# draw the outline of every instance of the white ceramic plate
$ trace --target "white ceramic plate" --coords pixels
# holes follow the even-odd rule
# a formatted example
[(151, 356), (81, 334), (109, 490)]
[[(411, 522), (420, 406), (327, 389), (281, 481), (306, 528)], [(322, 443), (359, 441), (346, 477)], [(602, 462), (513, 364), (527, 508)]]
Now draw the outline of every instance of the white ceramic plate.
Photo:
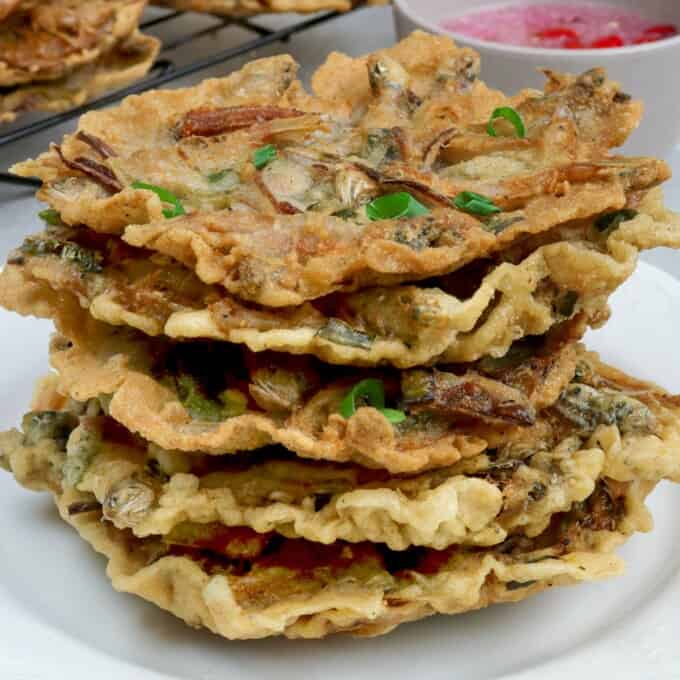
[[(231, 680), (272, 678), (283, 680), (351, 678), (355, 680), (434, 678), (470, 680), (519, 679), (523, 680), (609, 678), (624, 680), (680, 678), (680, 647), (676, 641), (680, 622), (680, 489), (664, 483), (650, 499), (657, 526), (653, 534), (636, 536), (622, 551), (630, 566), (626, 577), (607, 582), (551, 591), (519, 604), (500, 606), (460, 617), (438, 617), (402, 627), (387, 637), (367, 641), (342, 637), (316, 642), (276, 640), (233, 644), (203, 632), (195, 632), (165, 613), (131, 596), (114, 593), (104, 575), (104, 561), (58, 519), (49, 499), (20, 489), (9, 475), (0, 474), (0, 679), (5, 680), (93, 680)], [(613, 319), (605, 329), (591, 335), (588, 344), (623, 369), (680, 392), (680, 362), (677, 357), (680, 334), (680, 282), (648, 265), (642, 265), (636, 275), (615, 297)], [(33, 380), (46, 370), (45, 354), (50, 324), (23, 319), (2, 311), (0, 346), (3, 391), (0, 406), (0, 427), (15, 425), (28, 405)]]

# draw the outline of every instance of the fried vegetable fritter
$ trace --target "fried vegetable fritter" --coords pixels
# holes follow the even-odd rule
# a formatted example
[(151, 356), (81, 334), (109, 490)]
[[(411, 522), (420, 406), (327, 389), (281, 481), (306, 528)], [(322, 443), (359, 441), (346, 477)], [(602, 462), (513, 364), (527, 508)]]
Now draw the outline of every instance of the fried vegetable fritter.
[[(68, 337), (54, 340), (50, 360), (59, 373), (62, 391), (81, 402), (107, 394), (107, 411), (128, 429), (169, 450), (198, 451), (214, 455), (256, 449), (272, 443), (279, 443), (303, 457), (381, 467), (397, 474), (452, 464), (509, 441), (539, 439), (559, 443), (540, 409), (553, 404), (575, 373), (573, 346), (549, 347), (542, 359), (540, 347), (532, 349), (511, 368), (500, 369), (488, 360), (449, 369), (350, 373), (312, 362), (294, 362), (284, 355), (243, 355), (236, 347), (219, 343), (183, 346), (159, 343), (82, 318), (74, 315)], [(342, 415), (342, 404), (351, 387), (370, 377), (384, 384), (387, 405), (402, 410), (403, 420), (394, 425), (372, 402), (360, 403), (355, 413)]]
[[(56, 337), (52, 343), (51, 360), (60, 375), (61, 389), (80, 402), (108, 394), (107, 409), (118, 422), (166, 449), (201, 452), (216, 455), (260, 448), (271, 443), (280, 443), (304, 457), (337, 461), (352, 461), (397, 472), (409, 472), (447, 464), (483, 451), (487, 445), (478, 433), (467, 434), (474, 423), (483, 431), (500, 432), (530, 426), (536, 420), (536, 406), (557, 398), (562, 387), (569, 382), (575, 368), (573, 348), (567, 345), (543, 356), (538, 348), (512, 371), (502, 374), (502, 382), (486, 377), (474, 365), (466, 367), (457, 375), (440, 370), (433, 374), (435, 385), (445, 380), (461, 387), (444, 393), (415, 395), (408, 382), (409, 373), (387, 370), (375, 372), (354, 371), (274, 354), (253, 355), (227, 343), (210, 343), (182, 345), (147, 338), (125, 329), (117, 329), (95, 322), (77, 308), (59, 324), (67, 337)], [(383, 383), (388, 405), (403, 408), (404, 421), (393, 425), (376, 406), (359, 404), (355, 413), (346, 418), (340, 413), (342, 403), (352, 386), (369, 377)], [(409, 395), (408, 403), (403, 397), (405, 389)], [(533, 381), (524, 372), (536, 375)]]
[[(638, 123), (642, 109), (598, 70), (574, 78), (551, 73), (545, 93), (523, 92), (511, 101), (478, 80), (478, 57), (470, 50), (456, 48), (450, 39), (417, 33), (396, 46), (356, 60), (334, 54), (313, 78), (313, 94), (308, 94), (296, 78), (297, 64), (287, 55), (255, 61), (227, 78), (206, 81), (190, 90), (156, 92), (129, 98), (118, 107), (82, 117), (77, 134), (69, 135), (41, 157), (15, 166), (14, 172), (44, 180), (39, 196), (60, 212), (67, 225), (85, 224), (100, 232), (120, 233), (129, 225), (150, 225), (149, 231), (131, 230), (130, 239), (157, 243), (159, 226), (170, 216), (191, 215), (177, 222), (177, 234), (158, 247), (181, 250), (187, 231), (223, 230), (228, 248), (231, 238), (247, 242), (247, 233), (268, 228), (267, 219), (302, 230), (309, 224), (309, 239), (297, 237), (289, 244), (278, 229), (264, 242), (258, 233), (257, 245), (275, 256), (270, 269), (252, 271), (257, 281), (286, 279), (279, 262), (294, 252), (293, 264), (303, 263), (307, 246), (312, 249), (311, 268), (322, 255), (317, 243), (326, 227), (331, 269), (318, 260), (320, 290), (298, 291), (302, 300), (336, 290), (347, 274), (349, 287), (375, 283), (375, 273), (363, 284), (364, 253), (351, 244), (356, 238), (385, 231), (394, 235), (386, 262), (402, 282), (452, 270), (468, 261), (458, 246), (469, 240), (473, 250), (484, 252), (528, 232), (551, 227), (534, 215), (552, 215), (552, 203), (589, 183), (613, 183), (613, 195), (649, 188), (669, 177), (668, 166), (652, 159), (617, 159), (608, 150), (622, 143)], [(430, 213), (427, 220), (403, 221), (400, 238), (399, 224), (368, 225), (367, 207), (376, 197), (407, 191)], [(526, 120), (528, 133), (525, 139), (489, 136), (484, 129), (494, 108), (513, 103)], [(460, 210), (455, 201), (467, 190), (485, 195), (501, 213), (489, 219)], [(101, 140), (111, 152), (103, 155), (86, 140)], [(265, 304), (296, 304), (289, 296)], [(589, 209), (601, 211), (600, 201), (591, 201)], [(269, 150), (262, 164), (257, 158), (262, 149)], [(587, 211), (563, 219), (593, 215)], [(221, 209), (233, 214), (210, 216)], [(238, 247), (230, 252), (239, 261)]]
[[(28, 486), (46, 468), (52, 488), (69, 486), (94, 494), (118, 529), (131, 528), (139, 537), (170, 533), (184, 523), (246, 525), (263, 534), (275, 530), (285, 535), (327, 543), (337, 540), (386, 542), (393, 551), (420, 544), (441, 549), (451, 544), (496, 545), (519, 531), (533, 537), (545, 530), (553, 514), (564, 511), (592, 494), (597, 481), (602, 475), (618, 482), (680, 480), (680, 400), (649, 384), (640, 383), (612, 369), (580, 349), (576, 376), (529, 430), (508, 435), (481, 455), (467, 458), (454, 465), (419, 475), (394, 477), (377, 470), (296, 460), (276, 449), (266, 449), (257, 455), (233, 459), (169, 452), (132, 435), (104, 413), (112, 411), (109, 399), (74, 405), (64, 412), (51, 409), (32, 412), (25, 417), (22, 432), (3, 435), (4, 460)], [(502, 370), (508, 383), (524, 382), (533, 360)], [(421, 399), (424, 409), (432, 408), (428, 395)], [(544, 373), (535, 369), (535, 380)]]
[(156, 38), (135, 32), (127, 39), (119, 43), (111, 50), (92, 63), (76, 68), (60, 79), (31, 83), (10, 89), (0, 97), (0, 122), (12, 122), (19, 113), (30, 111), (46, 111), (57, 112), (80, 105), (109, 91), (121, 88), (144, 77), (152, 67), (160, 48), (160, 43)]
[[(93, 425), (106, 423), (95, 404), (65, 406), (53, 378), (43, 383), (33, 408), (48, 409), (31, 413), (24, 420), (24, 435), (12, 431), (1, 436), (3, 460), (28, 487), (53, 492), (63, 519), (75, 527), (86, 541), (109, 558), (108, 572), (116, 589), (137, 594), (197, 626), (204, 626), (230, 639), (257, 638), (281, 634), (291, 637), (319, 638), (337, 631), (373, 636), (390, 631), (398, 624), (436, 613), (460, 613), (499, 602), (513, 602), (552, 586), (593, 580), (622, 573), (622, 562), (611, 552), (636, 531), (649, 531), (651, 523), (643, 501), (663, 474), (644, 450), (655, 435), (641, 435), (623, 446), (647, 467), (639, 479), (633, 462), (625, 476), (634, 476), (630, 481), (600, 477), (586, 497), (552, 516), (530, 535), (515, 534), (494, 547), (454, 546), (441, 550), (419, 547), (396, 551), (381, 543), (329, 541), (327, 545), (209, 521), (178, 524), (166, 535), (141, 538), (119, 525), (140, 525), (165, 474), (163, 466), (182, 466), (175, 454), (165, 452), (139, 477), (112, 484), (101, 499), (95, 494), (118, 473), (125, 457), (132, 470), (135, 456), (129, 450), (134, 437), (117, 426), (100, 428), (104, 440), (94, 435)], [(676, 407), (673, 417), (676, 430), (678, 401), (653, 386), (638, 382), (598, 363), (594, 356), (585, 355), (577, 376), (609, 391), (616, 381), (626, 384), (650, 405), (638, 401), (638, 409), (657, 408), (651, 419), (635, 417), (636, 427), (654, 428), (668, 419), (661, 404)], [(622, 397), (616, 397), (590, 443), (616, 426), (603, 423), (630, 420), (633, 410), (619, 407)], [(267, 491), (267, 477), (261, 487), (234, 482), (241, 499)], [(673, 462), (664, 468), (671, 477), (678, 477), (678, 446), (663, 455)], [(514, 478), (507, 470), (497, 478), (507, 497)], [(73, 460), (87, 462), (80, 478), (72, 481)], [(550, 493), (535, 486), (528, 501), (538, 503)], [(403, 485), (406, 495), (413, 480), (392, 480), (392, 488)], [(283, 475), (284, 491), (297, 487)], [(334, 478), (351, 484), (352, 475)], [(499, 473), (486, 469), (487, 477)]]
[[(275, 350), (301, 355), (311, 354), (332, 364), (370, 366), (390, 363), (403, 368), (440, 362), (473, 361), (484, 355), (503, 355), (515, 340), (547, 332), (563, 323), (599, 326), (608, 316), (607, 302), (610, 292), (632, 272), (636, 252), (631, 248), (624, 256), (630, 261), (621, 263), (578, 242), (562, 244), (561, 260), (550, 256), (561, 249), (556, 245), (541, 249), (517, 265), (503, 263), (491, 268), (471, 297), (462, 299), (443, 290), (453, 281), (433, 281), (428, 289), (411, 286), (368, 289), (354, 294), (339, 294), (302, 307), (268, 310), (241, 303), (218, 287), (202, 284), (189, 270), (166, 258), (121, 250), (114, 242), (100, 249), (85, 246), (87, 239), (71, 239), (56, 231), (31, 237), (12, 255), (0, 278), (0, 303), (21, 314), (54, 317), (61, 303), (49, 303), (54, 298), (75, 298), (95, 318), (112, 325), (133, 327), (151, 336), (165, 335), (177, 339), (212, 339), (242, 344), (256, 352)], [(610, 265), (610, 288), (581, 289), (584, 269), (601, 264)], [(567, 278), (561, 264), (577, 263), (572, 280)], [(559, 272), (560, 285), (552, 283), (552, 272)]]
[[(200, 12), (228, 16), (249, 16), (267, 13), (280, 13), (284, 12), (309, 13), (321, 11), (348, 11), (354, 5), (363, 4), (354, 0), (153, 0), (153, 4), (168, 6), (180, 10)], [(385, 4), (386, 0), (369, 0), (368, 4), (373, 5)]]
[(8, 17), (0, 26), (0, 86), (4, 87), (49, 80), (57, 80), (85, 65), (94, 63), (136, 31), (145, 4), (145, 0), (52, 0), (48, 3), (31, 0), (23, 0), (8, 11)]
[(455, 271), (476, 260), (492, 257), (526, 234), (545, 232), (555, 225), (619, 210), (626, 206), (626, 195), (617, 181), (580, 185), (559, 199), (535, 198), (523, 211), (496, 218), (499, 225), (505, 219), (511, 226), (493, 231), (468, 216), (435, 211), (430, 215), (412, 219), (382, 220), (367, 224), (354, 224), (342, 219), (311, 214), (275, 217), (263, 216), (247, 218), (233, 211), (199, 213), (167, 222), (128, 227), (123, 237), (130, 245), (157, 251), (175, 258), (195, 271), (206, 284), (219, 284), (239, 298), (272, 307), (298, 305), (334, 292), (359, 290), (371, 286), (389, 286), (404, 282), (432, 278)]
[(636, 201), (637, 210), (627, 209), (628, 218), (600, 227), (616, 213), (603, 212), (593, 220), (578, 220), (524, 240), (493, 259), (479, 260), (449, 276), (430, 279), (426, 285), (372, 288), (353, 293), (331, 295), (299, 307), (268, 309), (238, 300), (218, 285), (207, 285), (173, 259), (129, 246), (114, 237), (57, 225), (27, 240), (11, 257), (0, 278), (0, 303), (23, 314), (53, 316), (60, 304), (57, 299), (71, 293), (97, 319), (113, 325), (128, 325), (153, 336), (162, 334), (179, 339), (214, 339), (243, 344), (253, 351), (275, 350), (295, 354), (311, 354), (333, 364), (368, 366), (390, 363), (403, 368), (438, 363), (475, 361), (484, 356), (502, 356), (518, 338), (543, 334), (567, 321), (598, 327), (608, 318), (607, 298), (634, 272), (639, 248), (680, 245), (680, 217), (664, 210), (657, 190)]
[(34, 110), (59, 111), (81, 104), (110, 90), (123, 86), (144, 76), (151, 67), (159, 51), (160, 43), (157, 39), (140, 34), (137, 29), (146, 0), (123, 0), (86, 2), (82, 0), (57, 0), (50, 3), (22, 0), (5, 9), (5, 18), (0, 26), (0, 122), (11, 122), (19, 113)]
[(634, 532), (650, 530), (644, 499), (651, 485), (627, 484), (615, 495), (604, 486), (578, 509), (555, 517), (554, 524), (540, 536), (495, 548), (434, 550), (418, 548), (397, 553), (370, 543), (349, 544), (339, 541), (327, 546), (302, 540), (280, 539), (239, 529), (224, 532), (211, 541), (198, 541), (194, 547), (181, 544), (169, 545), (159, 538), (139, 539), (102, 521), (99, 512), (69, 512), (69, 508), (80, 509), (92, 496), (68, 491), (58, 497), (60, 513), (93, 548), (109, 558), (107, 572), (117, 590), (136, 594), (187, 621), (192, 626), (205, 627), (229, 639), (250, 639), (278, 635), (294, 638), (320, 638), (339, 631), (368, 637), (387, 633), (401, 623), (438, 613), (457, 614), (496, 603), (517, 602), (548, 587), (586, 582), (619, 575), (625, 565), (612, 551)]
[(140, 538), (162, 534), (171, 545), (211, 540), (228, 526), (246, 526), (263, 535), (274, 531), (288, 537), (330, 544), (336, 541), (385, 543), (392, 551), (419, 545), (443, 550), (451, 545), (492, 546), (518, 536), (536, 537), (547, 529), (553, 516), (587, 500), (605, 475), (613, 484), (634, 481), (658, 482), (661, 477), (680, 482), (680, 402), (647, 385), (635, 385), (633, 395), (616, 389), (611, 369), (598, 363), (594, 356), (581, 353), (578, 376), (543, 417), (541, 428), (459, 464), (414, 476), (393, 476), (359, 467), (297, 460), (276, 447), (236, 460), (165, 451), (130, 434), (108, 416), (97, 403), (73, 404), (65, 411), (46, 410), (30, 412), (23, 420), (23, 434), (15, 431), (0, 436), (2, 458), (20, 482), (41, 489), (40, 478), (52, 489), (71, 488), (93, 495), (97, 509), (119, 529), (130, 529)]

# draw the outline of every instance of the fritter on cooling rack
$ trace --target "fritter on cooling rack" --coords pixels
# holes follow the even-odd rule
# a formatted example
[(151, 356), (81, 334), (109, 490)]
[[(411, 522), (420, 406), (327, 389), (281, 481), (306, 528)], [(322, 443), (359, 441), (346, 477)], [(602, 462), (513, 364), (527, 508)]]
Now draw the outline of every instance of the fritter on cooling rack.
[(160, 45), (158, 40), (138, 33), (137, 29), (146, 0), (97, 0), (86, 2), (82, 0), (57, 0), (53, 2), (37, 2), (33, 0), (24, 0), (0, 6), (0, 84), (0, 122), (12, 121), (18, 113), (33, 110), (58, 111), (80, 104), (105, 92), (143, 77), (152, 65)]
[[(154, 4), (172, 7), (176, 9), (230, 16), (250, 16), (259, 14), (288, 12), (305, 13), (317, 12), (326, 10), (347, 11), (355, 5), (363, 4), (356, 0), (153, 0)], [(371, 0), (366, 4), (375, 5), (386, 4), (387, 0)]]
[(48, 3), (29, 0), (18, 3), (9, 14), (9, 18), (0, 25), (0, 85), (4, 87), (41, 81), (59, 79), (76, 68), (92, 63), (136, 31), (145, 4), (144, 0), (54, 0)]
[(144, 77), (152, 67), (160, 48), (158, 39), (136, 32), (90, 64), (76, 68), (62, 78), (23, 85), (12, 89), (0, 97), (0, 122), (12, 122), (19, 113), (30, 111), (46, 111), (57, 112), (81, 105), (104, 94), (109, 91), (121, 88)]

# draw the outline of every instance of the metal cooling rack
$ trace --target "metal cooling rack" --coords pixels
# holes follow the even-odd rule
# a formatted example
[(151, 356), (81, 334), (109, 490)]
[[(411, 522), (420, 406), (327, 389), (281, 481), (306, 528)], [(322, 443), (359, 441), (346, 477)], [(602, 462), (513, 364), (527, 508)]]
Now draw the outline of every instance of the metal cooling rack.
[[(211, 15), (212, 23), (204, 28), (200, 28), (163, 42), (160, 55), (147, 76), (138, 82), (66, 111), (40, 118), (32, 122), (20, 125), (0, 134), (0, 149), (76, 118), (90, 110), (106, 107), (128, 96), (159, 87), (209, 68), (246, 56), (250, 53), (278, 42), (287, 42), (295, 35), (341, 16), (339, 12), (327, 12), (296, 21), (281, 28), (269, 28), (254, 19), (230, 18)], [(189, 46), (196, 41), (207, 36), (216, 36), (218, 32), (231, 25), (243, 29), (247, 34), (238, 44), (182, 65), (178, 65), (167, 54), (181, 48)], [(142, 31), (169, 24), (186, 13), (178, 11), (169, 11), (144, 21), (139, 25)], [(0, 170), (0, 183), (28, 186), (40, 186), (40, 180), (15, 176)], [(358, 11), (363, 3), (358, 3), (354, 11)]]

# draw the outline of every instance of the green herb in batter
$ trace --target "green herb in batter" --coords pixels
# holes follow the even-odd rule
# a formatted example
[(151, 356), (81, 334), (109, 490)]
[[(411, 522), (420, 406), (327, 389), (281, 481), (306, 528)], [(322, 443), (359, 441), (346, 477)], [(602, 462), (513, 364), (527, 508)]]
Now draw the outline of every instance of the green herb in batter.
[(362, 402), (365, 403), (381, 412), (390, 423), (397, 424), (406, 420), (406, 415), (403, 411), (385, 408), (385, 393), (383, 381), (376, 379), (366, 379), (356, 384), (345, 397), (342, 402), (340, 408), (340, 412), (343, 417), (347, 419), (351, 418), (356, 412), (358, 407)]

